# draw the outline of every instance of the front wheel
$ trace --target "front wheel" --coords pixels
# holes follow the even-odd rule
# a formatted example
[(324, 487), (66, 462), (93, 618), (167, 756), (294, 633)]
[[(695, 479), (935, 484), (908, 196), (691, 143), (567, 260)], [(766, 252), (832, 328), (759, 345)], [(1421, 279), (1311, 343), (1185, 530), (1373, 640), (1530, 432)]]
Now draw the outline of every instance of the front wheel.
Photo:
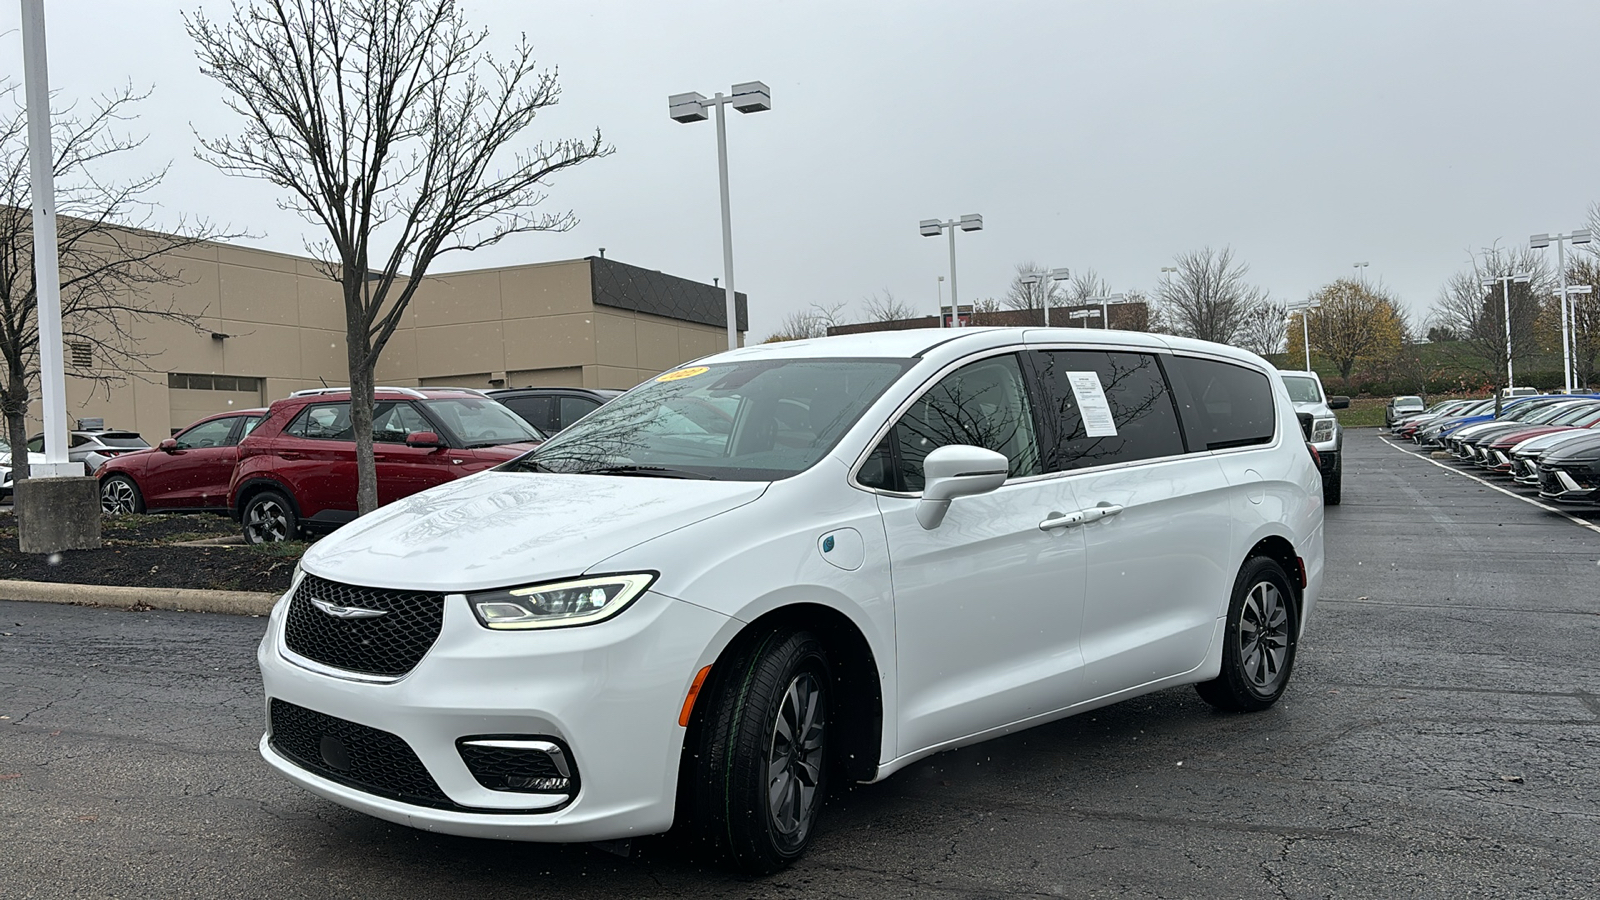
[(141, 513), (145, 509), (140, 490), (131, 478), (121, 474), (108, 477), (100, 483), (100, 492), (101, 508), (104, 515), (117, 516)]
[(1257, 711), (1272, 706), (1287, 688), (1296, 652), (1298, 620), (1295, 595), (1281, 566), (1271, 558), (1257, 557), (1248, 560), (1236, 579), (1226, 624), (1221, 671), (1216, 679), (1195, 685), (1201, 697), (1216, 708), (1232, 711)]
[(261, 544), (288, 541), (296, 537), (298, 532), (297, 516), (288, 498), (276, 491), (268, 490), (255, 495), (246, 503), (242, 516), (243, 535), (249, 544)]
[(767, 875), (783, 868), (802, 855), (810, 841), (826, 792), (830, 706), (832, 683), (823, 645), (808, 632), (776, 631), (718, 663), (717, 685), (700, 732), (694, 818), (703, 835), (736, 870)]

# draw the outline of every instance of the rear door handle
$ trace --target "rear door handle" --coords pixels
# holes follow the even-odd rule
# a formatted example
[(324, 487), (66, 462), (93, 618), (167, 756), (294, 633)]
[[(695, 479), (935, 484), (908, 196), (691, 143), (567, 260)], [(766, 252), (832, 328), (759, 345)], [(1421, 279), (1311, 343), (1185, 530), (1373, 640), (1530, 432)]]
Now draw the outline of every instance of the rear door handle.
[(1039, 523), (1038, 528), (1043, 531), (1074, 526), (1085, 522), (1082, 512), (1076, 511), (1068, 514), (1053, 514)]

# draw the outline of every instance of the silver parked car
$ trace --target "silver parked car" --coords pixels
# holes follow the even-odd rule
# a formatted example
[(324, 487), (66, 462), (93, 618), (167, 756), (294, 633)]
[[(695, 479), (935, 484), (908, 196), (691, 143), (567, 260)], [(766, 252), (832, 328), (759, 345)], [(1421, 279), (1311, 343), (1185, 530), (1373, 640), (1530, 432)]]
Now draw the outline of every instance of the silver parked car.
[[(108, 429), (70, 431), (69, 437), (68, 461), (84, 463), (87, 474), (93, 475), (103, 463), (115, 456), (140, 450), (149, 449), (151, 445), (137, 432)], [(44, 435), (38, 434), (29, 439), (28, 450), (32, 453), (44, 453)]]

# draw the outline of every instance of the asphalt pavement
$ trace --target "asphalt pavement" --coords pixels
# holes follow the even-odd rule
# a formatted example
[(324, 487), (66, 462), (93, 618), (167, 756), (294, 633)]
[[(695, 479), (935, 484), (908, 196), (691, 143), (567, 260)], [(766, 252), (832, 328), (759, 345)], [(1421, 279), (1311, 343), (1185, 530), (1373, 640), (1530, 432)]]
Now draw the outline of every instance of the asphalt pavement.
[(269, 897), (275, 898), (512, 897), (1146, 897), (1181, 898), (1596, 897), (1600, 867), (1600, 590), (1600, 533), (1491, 489), (1361, 430), (1348, 436), (1343, 505), (1327, 511), (1328, 584), (1285, 700), (1264, 714), (1217, 715), (1189, 689), (1174, 689), (925, 761), (883, 782), (834, 795), (809, 856), (771, 879), (738, 879), (681, 854), (670, 841), (639, 842), (626, 860), (590, 847), (503, 843), (438, 836), (387, 824), (327, 803), (274, 776), (256, 755), (263, 707), (253, 656), (265, 619), (0, 602), (0, 825), (0, 897)]

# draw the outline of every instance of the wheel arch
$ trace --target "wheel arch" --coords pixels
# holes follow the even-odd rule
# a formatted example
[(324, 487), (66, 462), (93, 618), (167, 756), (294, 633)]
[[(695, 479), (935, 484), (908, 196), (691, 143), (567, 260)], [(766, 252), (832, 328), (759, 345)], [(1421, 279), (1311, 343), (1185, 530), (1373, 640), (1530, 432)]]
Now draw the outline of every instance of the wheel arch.
[(1240, 569), (1254, 558), (1265, 557), (1278, 563), (1288, 577), (1289, 583), (1294, 592), (1296, 612), (1299, 619), (1298, 625), (1303, 628), (1306, 613), (1304, 599), (1307, 586), (1307, 576), (1304, 563), (1293, 544), (1286, 536), (1271, 534), (1257, 540), (1245, 556)]
[[(882, 677), (878, 661), (864, 632), (844, 611), (821, 603), (800, 600), (770, 609), (741, 627), (719, 652), (712, 664), (712, 671), (749, 644), (779, 631), (804, 630), (815, 633), (824, 645), (834, 684), (835, 721), (841, 736), (836, 758), (847, 776), (854, 781), (873, 781), (877, 775), (883, 734), (884, 712)], [(684, 740), (685, 754), (694, 752), (708, 703), (697, 701)], [(683, 794), (683, 776), (691, 777), (694, 767), (686, 761), (680, 768), (680, 798)]]
[(286, 498), (297, 518), (303, 518), (298, 502), (292, 491), (277, 479), (267, 476), (257, 476), (248, 479), (240, 484), (234, 492), (234, 501), (230, 506), (230, 514), (235, 521), (241, 521), (244, 509), (255, 496), (265, 491), (271, 490), (280, 493)]

